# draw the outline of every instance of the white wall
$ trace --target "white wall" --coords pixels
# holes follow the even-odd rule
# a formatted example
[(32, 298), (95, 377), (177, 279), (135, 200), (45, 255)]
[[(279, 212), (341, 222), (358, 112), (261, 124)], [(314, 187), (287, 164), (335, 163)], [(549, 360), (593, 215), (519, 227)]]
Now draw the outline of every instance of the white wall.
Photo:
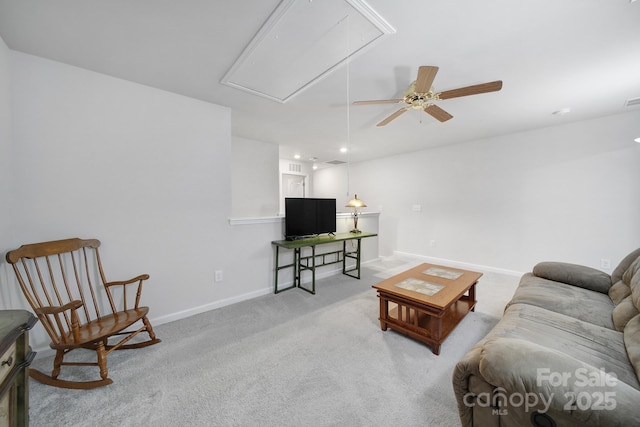
[[(337, 210), (340, 212), (350, 212), (350, 209), (344, 206), (356, 195), (367, 204), (367, 208), (363, 208), (363, 211), (373, 211), (367, 195), (361, 192), (358, 186), (351, 186), (350, 169), (349, 165), (340, 165), (322, 169), (319, 169), (314, 172), (314, 180), (313, 191), (316, 197), (329, 198), (336, 198), (337, 202)], [(355, 191), (349, 191), (352, 187)]]
[[(11, 151), (12, 147), (11, 124), (10, 89), (10, 52), (1, 37), (0, 40), (0, 197), (4, 200), (8, 200), (11, 188)], [(7, 240), (9, 231), (9, 221), (0, 221), (0, 234), (2, 242)]]
[[(14, 241), (12, 232), (14, 215), (13, 205), (12, 164), (12, 152), (11, 109), (10, 102), (11, 98), (10, 79), (10, 52), (3, 40), (0, 37), (0, 200), (2, 200), (2, 208), (0, 212), (0, 255), (13, 247)], [(0, 262), (0, 302), (14, 303), (14, 307), (21, 308), (22, 300), (9, 290), (9, 281), (13, 273), (8, 267), (1, 257)]]
[[(600, 259), (610, 259), (614, 266), (627, 253), (640, 246), (640, 145), (632, 141), (640, 131), (640, 111), (503, 136), (350, 165), (350, 186), (374, 210), (380, 209), (380, 255), (388, 255), (396, 251), (516, 271), (529, 271), (534, 263), (543, 260), (560, 260), (585, 264), (600, 268)], [(331, 194), (341, 190), (346, 176), (345, 167), (320, 170), (314, 175), (316, 194)], [(413, 211), (414, 205), (420, 205), (421, 211)]]
[(13, 154), (15, 198), (12, 224), (18, 242), (26, 243), (73, 237), (96, 237), (103, 241), (103, 258), (108, 278), (114, 280), (128, 278), (140, 273), (150, 273), (151, 279), (143, 294), (144, 304), (151, 306), (151, 318), (160, 318), (225, 298), (228, 291), (225, 286), (212, 286), (215, 269), (232, 268), (232, 261), (225, 243), (231, 240), (231, 231), (228, 221), (231, 206), (230, 161), (231, 154), (230, 111), (222, 107), (17, 52), (11, 52), (13, 97), (12, 104), (15, 149)]
[(232, 218), (252, 218), (279, 215), (279, 146), (276, 144), (236, 137), (232, 137)]

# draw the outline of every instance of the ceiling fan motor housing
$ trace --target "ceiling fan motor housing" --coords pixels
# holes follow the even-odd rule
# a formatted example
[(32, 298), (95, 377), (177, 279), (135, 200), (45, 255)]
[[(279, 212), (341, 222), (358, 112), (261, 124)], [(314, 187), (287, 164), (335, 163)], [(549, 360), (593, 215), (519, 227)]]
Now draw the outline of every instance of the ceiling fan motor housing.
[(415, 85), (416, 83), (415, 80), (405, 92), (403, 98), (405, 103), (409, 104), (411, 108), (418, 109), (422, 109), (426, 106), (430, 104), (431, 101), (435, 101), (439, 100), (439, 94), (434, 91), (433, 86), (429, 91), (425, 93), (419, 93), (415, 91)]

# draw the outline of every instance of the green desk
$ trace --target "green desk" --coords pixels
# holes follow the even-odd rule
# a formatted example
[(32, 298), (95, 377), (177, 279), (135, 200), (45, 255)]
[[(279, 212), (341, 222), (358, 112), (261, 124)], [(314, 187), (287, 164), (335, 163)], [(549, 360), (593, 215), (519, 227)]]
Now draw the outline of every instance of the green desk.
[[(274, 294), (297, 287), (315, 295), (315, 274), (316, 268), (337, 263), (342, 263), (342, 273), (360, 280), (361, 248), (361, 239), (377, 236), (376, 233), (363, 232), (357, 233), (350, 232), (309, 238), (298, 240), (285, 240), (271, 241), (275, 249), (275, 269)], [(278, 279), (280, 270), (293, 268), (294, 276), (292, 285), (283, 289), (278, 289)], [(285, 265), (279, 265), (279, 248), (293, 250), (293, 262)], [(318, 254), (315, 246), (337, 242), (342, 242), (342, 249)], [(303, 287), (301, 281), (301, 273), (306, 270), (311, 271), (312, 278), (311, 283), (311, 289)], [(356, 250), (347, 251), (347, 242), (357, 240)], [(302, 256), (302, 250), (305, 246), (311, 248), (311, 255)], [(355, 259), (355, 266), (347, 268), (347, 259)]]

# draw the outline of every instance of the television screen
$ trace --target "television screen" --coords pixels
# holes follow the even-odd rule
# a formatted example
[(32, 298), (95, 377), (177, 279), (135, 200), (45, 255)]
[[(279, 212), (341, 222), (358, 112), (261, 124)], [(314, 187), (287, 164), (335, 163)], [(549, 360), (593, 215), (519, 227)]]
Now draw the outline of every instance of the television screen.
[(334, 233), (336, 230), (336, 199), (310, 198), (285, 198), (285, 238), (292, 239), (307, 236), (329, 233)]

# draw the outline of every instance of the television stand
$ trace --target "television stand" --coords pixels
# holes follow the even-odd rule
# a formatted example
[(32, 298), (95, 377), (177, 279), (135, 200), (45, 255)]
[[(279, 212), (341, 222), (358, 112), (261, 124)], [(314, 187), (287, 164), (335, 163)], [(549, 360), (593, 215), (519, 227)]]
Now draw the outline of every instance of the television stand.
[[(315, 280), (316, 268), (342, 262), (342, 273), (356, 279), (360, 279), (361, 249), (361, 239), (376, 236), (378, 234), (365, 232), (353, 233), (349, 232), (315, 237), (299, 240), (285, 240), (271, 241), (275, 249), (275, 265), (274, 294), (297, 287), (315, 295)], [(287, 287), (279, 290), (279, 271), (288, 268), (293, 268), (293, 283)], [(280, 265), (279, 248), (293, 250), (293, 260), (290, 264)], [(342, 242), (342, 249), (316, 254), (316, 246)], [(303, 271), (311, 271), (311, 289), (302, 286), (301, 275)], [(347, 241), (357, 240), (356, 251), (347, 251)], [(301, 250), (307, 247), (311, 249), (311, 254), (304, 255)], [(355, 260), (355, 265), (348, 267), (347, 259)]]

